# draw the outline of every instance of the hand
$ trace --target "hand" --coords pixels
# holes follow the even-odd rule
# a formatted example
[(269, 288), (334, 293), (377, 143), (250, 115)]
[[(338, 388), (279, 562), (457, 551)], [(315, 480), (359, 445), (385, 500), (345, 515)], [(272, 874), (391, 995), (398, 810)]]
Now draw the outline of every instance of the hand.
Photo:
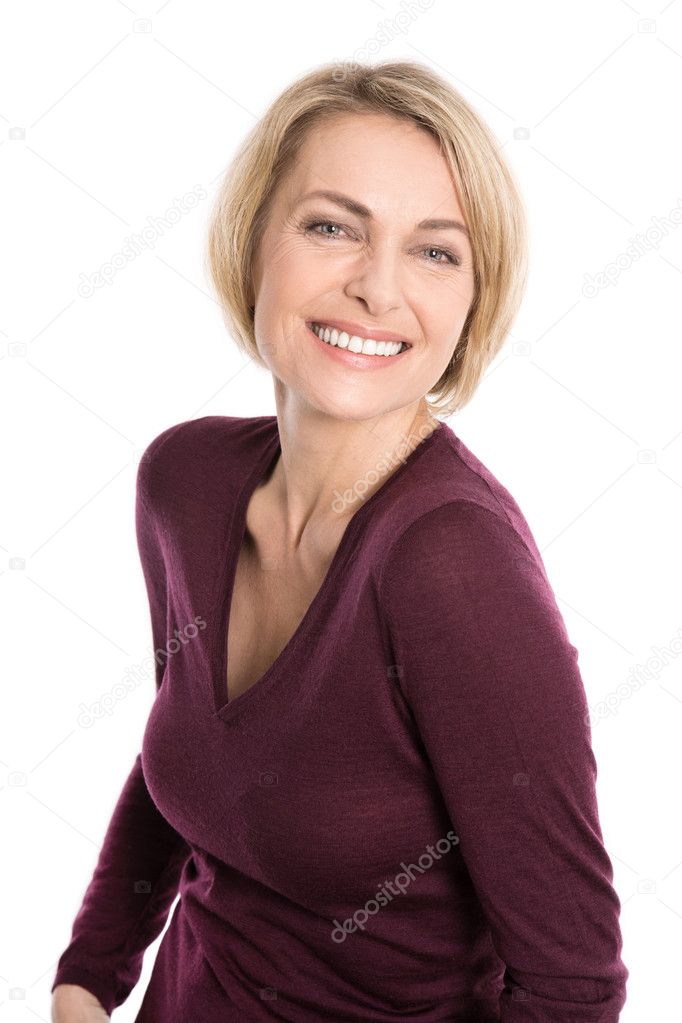
[(72, 984), (59, 984), (54, 988), (52, 1000), (52, 1023), (107, 1023), (111, 1019), (97, 998), (88, 990), (78, 985)]

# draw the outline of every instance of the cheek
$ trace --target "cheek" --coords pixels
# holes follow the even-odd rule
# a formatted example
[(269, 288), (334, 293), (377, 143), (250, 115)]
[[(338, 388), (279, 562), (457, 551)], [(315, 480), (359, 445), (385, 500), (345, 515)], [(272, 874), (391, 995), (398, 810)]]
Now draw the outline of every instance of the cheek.
[(443, 373), (452, 359), (466, 321), (471, 302), (470, 295), (459, 289), (454, 296), (451, 292), (441, 295), (440, 301), (436, 295), (427, 306), (421, 306), (422, 314), (419, 318), (421, 328), (424, 336), (427, 340), (419, 359), (415, 361), (415, 371), (419, 378), (419, 385), (431, 386)]
[(454, 276), (452, 279), (442, 283), (439, 289), (430, 294), (428, 302), (421, 304), (424, 311), (423, 324), (425, 335), (432, 339), (432, 346), (441, 360), (447, 362), (464, 327), (474, 298), (474, 290), (472, 278), (468, 275)]
[(302, 332), (304, 328), (306, 300), (299, 287), (289, 292), (282, 290), (266, 289), (257, 302), (254, 328), (257, 345), (260, 353), (268, 368), (285, 381), (289, 381), (305, 370), (306, 360)]
[(303, 253), (302, 247), (296, 239), (284, 238), (263, 248), (260, 259), (260, 288), (259, 297), (266, 298), (279, 293), (288, 291), (293, 286), (300, 269)]
[(286, 234), (274, 243), (267, 255), (265, 264), (267, 272), (287, 276), (294, 273), (302, 266), (324, 264), (324, 253), (308, 239), (299, 234)]
[[(454, 310), (458, 311), (464, 308), (468, 308), (474, 297), (474, 280), (472, 272), (466, 268), (454, 268), (448, 272), (443, 271), (442, 275), (433, 286), (434, 290), (440, 293), (441, 299), (445, 298), (449, 302), (450, 318)], [(447, 324), (446, 316), (437, 317), (443, 324)], [(444, 313), (446, 313), (446, 307), (440, 306)]]

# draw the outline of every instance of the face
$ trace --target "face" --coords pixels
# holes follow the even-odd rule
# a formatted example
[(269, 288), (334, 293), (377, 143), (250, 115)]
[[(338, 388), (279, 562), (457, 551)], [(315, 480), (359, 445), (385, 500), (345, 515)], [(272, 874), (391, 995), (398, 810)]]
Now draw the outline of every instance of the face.
[[(295, 166), (276, 194), (266, 229), (254, 261), (252, 302), (255, 306), (255, 333), (259, 352), (287, 396), (325, 414), (344, 419), (371, 419), (391, 411), (421, 404), (450, 361), (474, 296), (472, 250), (465, 228), (465, 219), (448, 167), (434, 139), (416, 126), (380, 114), (336, 116), (312, 131)], [(315, 325), (337, 329), (317, 337)], [(390, 338), (401, 340), (401, 352), (389, 355), (397, 346)], [(336, 198), (309, 192), (338, 193)]]

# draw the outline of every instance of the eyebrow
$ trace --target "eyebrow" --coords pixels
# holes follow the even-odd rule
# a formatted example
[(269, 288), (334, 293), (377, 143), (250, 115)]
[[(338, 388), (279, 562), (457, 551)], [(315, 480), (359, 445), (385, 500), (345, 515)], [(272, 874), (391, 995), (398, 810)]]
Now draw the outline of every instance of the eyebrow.
[[(316, 190), (305, 194), (296, 200), (293, 208), (308, 199), (315, 197), (324, 198), (346, 209), (350, 212), (366, 220), (374, 220), (372, 212), (368, 207), (342, 193), (328, 190)], [(464, 224), (457, 220), (438, 218), (432, 218), (423, 220), (415, 225), (415, 229), (436, 230), (443, 230), (452, 229), (460, 231), (469, 239), (470, 235)]]

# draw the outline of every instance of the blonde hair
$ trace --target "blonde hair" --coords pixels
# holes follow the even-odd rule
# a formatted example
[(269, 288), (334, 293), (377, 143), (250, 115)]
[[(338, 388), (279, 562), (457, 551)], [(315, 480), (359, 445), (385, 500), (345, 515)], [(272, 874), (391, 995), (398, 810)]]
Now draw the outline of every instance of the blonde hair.
[(263, 366), (254, 334), (253, 308), (249, 303), (253, 260), (264, 232), (275, 192), (294, 163), (311, 129), (324, 119), (341, 114), (380, 113), (412, 121), (438, 140), (455, 182), (470, 235), (473, 254), (474, 297), (450, 363), (425, 399), (430, 414), (449, 414), (463, 407), (472, 397), (484, 373), (501, 348), (519, 308), (527, 280), (527, 239), (525, 210), (515, 178), (503, 158), (492, 132), (456, 89), (428, 67), (414, 61), (387, 61), (373, 64), (327, 62), (292, 83), (275, 100), (243, 141), (227, 170), (212, 208), (206, 253), (208, 270), (219, 300), (226, 325), (241, 350)]

